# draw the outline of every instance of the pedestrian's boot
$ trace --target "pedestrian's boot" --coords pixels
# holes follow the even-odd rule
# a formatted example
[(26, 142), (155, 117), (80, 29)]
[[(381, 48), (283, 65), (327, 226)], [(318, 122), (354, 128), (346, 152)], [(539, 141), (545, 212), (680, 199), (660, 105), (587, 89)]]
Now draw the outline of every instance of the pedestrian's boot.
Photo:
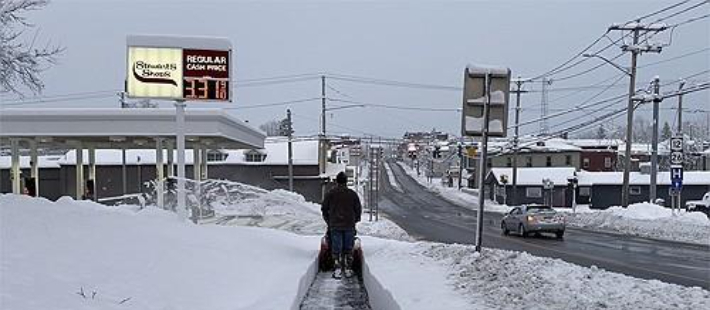
[(334, 264), (334, 268), (333, 272), (332, 277), (336, 279), (341, 279), (343, 275), (343, 272), (341, 259), (340, 255), (335, 255), (335, 254), (331, 257), (333, 257)]
[(350, 278), (354, 275), (353, 266), (353, 261), (354, 259), (352, 253), (348, 252), (344, 253), (343, 256), (344, 263), (343, 264), (344, 270), (343, 272), (346, 278)]

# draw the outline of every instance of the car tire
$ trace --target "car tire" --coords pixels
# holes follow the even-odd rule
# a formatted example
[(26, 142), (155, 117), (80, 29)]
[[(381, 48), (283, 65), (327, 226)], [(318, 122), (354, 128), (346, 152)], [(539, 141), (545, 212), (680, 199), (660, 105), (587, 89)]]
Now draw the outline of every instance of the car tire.
[(519, 235), (524, 238), (528, 236), (528, 233), (526, 232), (523, 224), (519, 224), (518, 231)]
[(559, 239), (563, 239), (564, 233), (564, 231), (557, 231), (555, 234), (558, 240)]
[(509, 235), (509, 230), (508, 230), (506, 225), (504, 221), (501, 221), (501, 227), (503, 235)]

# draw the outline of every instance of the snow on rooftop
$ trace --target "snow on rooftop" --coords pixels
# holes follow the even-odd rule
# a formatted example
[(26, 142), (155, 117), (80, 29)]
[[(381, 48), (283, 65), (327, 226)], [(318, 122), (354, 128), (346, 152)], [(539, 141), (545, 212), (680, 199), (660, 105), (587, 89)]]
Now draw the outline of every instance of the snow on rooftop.
[[(47, 155), (43, 156), (38, 156), (38, 168), (60, 168), (59, 160), (63, 157), (60, 155)], [(9, 169), (12, 163), (11, 160), (11, 156), (0, 156), (0, 169)], [(30, 162), (30, 156), (20, 156), (20, 169), (27, 169), (31, 167)]]
[[(264, 162), (247, 163), (244, 154), (249, 149), (243, 150), (227, 150), (228, 156), (224, 163), (235, 164), (255, 164), (278, 165), (284, 165), (288, 164), (288, 140), (280, 138), (269, 138), (264, 142), (266, 158)], [(318, 165), (318, 158), (319, 140), (297, 140), (292, 142), (293, 148), (293, 163), (296, 165)]]
[[(604, 184), (611, 185), (618, 185), (623, 184), (623, 172), (597, 172), (579, 171), (578, 176), (580, 185), (600, 185)], [(683, 174), (683, 185), (706, 185), (710, 186), (710, 171), (685, 171)], [(650, 174), (647, 174), (639, 172), (630, 172), (630, 185), (650, 185)], [(670, 172), (666, 171), (662, 171), (657, 174), (657, 185), (670, 185)]]
[[(542, 186), (542, 179), (549, 179), (556, 185), (565, 185), (568, 183), (567, 178), (573, 175), (576, 171), (574, 167), (543, 167), (539, 168), (530, 167), (520, 168), (519, 167), (517, 175), (517, 183), (520, 185), (538, 185)], [(508, 180), (508, 184), (512, 184), (512, 168), (491, 168), (490, 173), (494, 175), (498, 181), (502, 175), (505, 175)]]
[[(219, 150), (228, 155), (225, 161), (210, 161), (210, 163), (237, 164), (270, 165), (284, 165), (288, 164), (287, 141), (284, 139), (274, 139), (270, 138), (265, 141), (265, 149), (255, 149)], [(294, 165), (318, 165), (318, 140), (298, 140), (293, 142), (293, 161)], [(156, 164), (156, 151), (151, 149), (132, 149), (126, 151), (126, 163), (129, 165), (144, 164)], [(121, 150), (108, 149), (97, 149), (95, 155), (97, 165), (122, 165), (122, 154)], [(63, 156), (57, 156), (57, 168), (61, 165), (74, 165), (76, 162), (76, 150), (70, 150)], [(259, 162), (246, 162), (246, 154), (248, 151), (256, 151), (266, 155), (265, 161)], [(193, 164), (193, 152), (191, 148), (185, 151), (185, 163), (189, 165)], [(10, 164), (10, 156), (0, 156), (0, 168), (7, 168)], [(83, 155), (83, 162), (88, 165), (88, 150), (84, 150)], [(167, 151), (163, 151), (163, 161), (167, 163)], [(29, 168), (29, 159), (23, 159)], [(174, 151), (174, 160), (177, 160), (177, 152)], [(40, 160), (40, 164), (44, 163)]]
[[(545, 178), (549, 179), (557, 185), (566, 185), (568, 182), (568, 178), (573, 176), (576, 170), (572, 167), (524, 167), (518, 169), (517, 179), (519, 185), (542, 185), (542, 179)], [(578, 184), (582, 186), (601, 185), (619, 185), (623, 184), (623, 172), (592, 172), (583, 170), (576, 172)], [(688, 185), (706, 185), (710, 186), (710, 171), (684, 171), (683, 184)], [(639, 172), (630, 172), (630, 185), (650, 185), (650, 175)], [(512, 168), (491, 168), (491, 172), (499, 181), (501, 175), (506, 175), (508, 180), (508, 184), (512, 184)], [(670, 185), (670, 172), (664, 171), (657, 174), (657, 185)]]
[(572, 145), (583, 148), (597, 148), (606, 147), (610, 148), (613, 147), (617, 147), (623, 143), (623, 141), (618, 139), (568, 139), (567, 142)]
[(539, 152), (578, 152), (582, 150), (580, 147), (573, 145), (566, 140), (558, 138), (556, 138), (543, 141), (539, 141), (521, 142), (521, 148)]

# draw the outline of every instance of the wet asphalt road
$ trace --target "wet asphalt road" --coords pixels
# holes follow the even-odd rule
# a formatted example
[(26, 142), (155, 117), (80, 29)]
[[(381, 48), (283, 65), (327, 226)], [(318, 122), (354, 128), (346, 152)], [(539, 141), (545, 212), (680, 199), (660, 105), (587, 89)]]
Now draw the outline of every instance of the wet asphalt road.
[[(500, 229), (501, 214), (484, 213), (483, 246), (503, 249), (529, 252), (534, 255), (559, 258), (569, 262), (585, 266), (596, 266), (607, 270), (647, 279), (654, 279), (687, 286), (698, 286), (710, 290), (710, 246), (705, 246), (653, 240), (635, 237), (615, 235), (568, 228), (563, 241), (550, 236), (523, 238), (516, 236), (503, 236)], [(403, 192), (396, 191), (390, 186), (385, 174), (382, 181), (383, 187), (381, 195), (380, 208), (391, 219), (415, 237), (424, 240), (448, 243), (473, 244), (475, 236), (476, 211), (456, 205), (427, 190), (406, 174), (398, 164), (391, 162), (390, 166)]]

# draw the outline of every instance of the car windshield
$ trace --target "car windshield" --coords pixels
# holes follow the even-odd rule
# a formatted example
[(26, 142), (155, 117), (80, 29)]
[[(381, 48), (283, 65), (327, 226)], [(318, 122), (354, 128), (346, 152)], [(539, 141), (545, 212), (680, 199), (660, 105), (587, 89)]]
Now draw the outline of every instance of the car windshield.
[(533, 206), (528, 206), (527, 208), (527, 212), (530, 213), (535, 213), (552, 212), (556, 212), (549, 206), (540, 205), (537, 205)]

